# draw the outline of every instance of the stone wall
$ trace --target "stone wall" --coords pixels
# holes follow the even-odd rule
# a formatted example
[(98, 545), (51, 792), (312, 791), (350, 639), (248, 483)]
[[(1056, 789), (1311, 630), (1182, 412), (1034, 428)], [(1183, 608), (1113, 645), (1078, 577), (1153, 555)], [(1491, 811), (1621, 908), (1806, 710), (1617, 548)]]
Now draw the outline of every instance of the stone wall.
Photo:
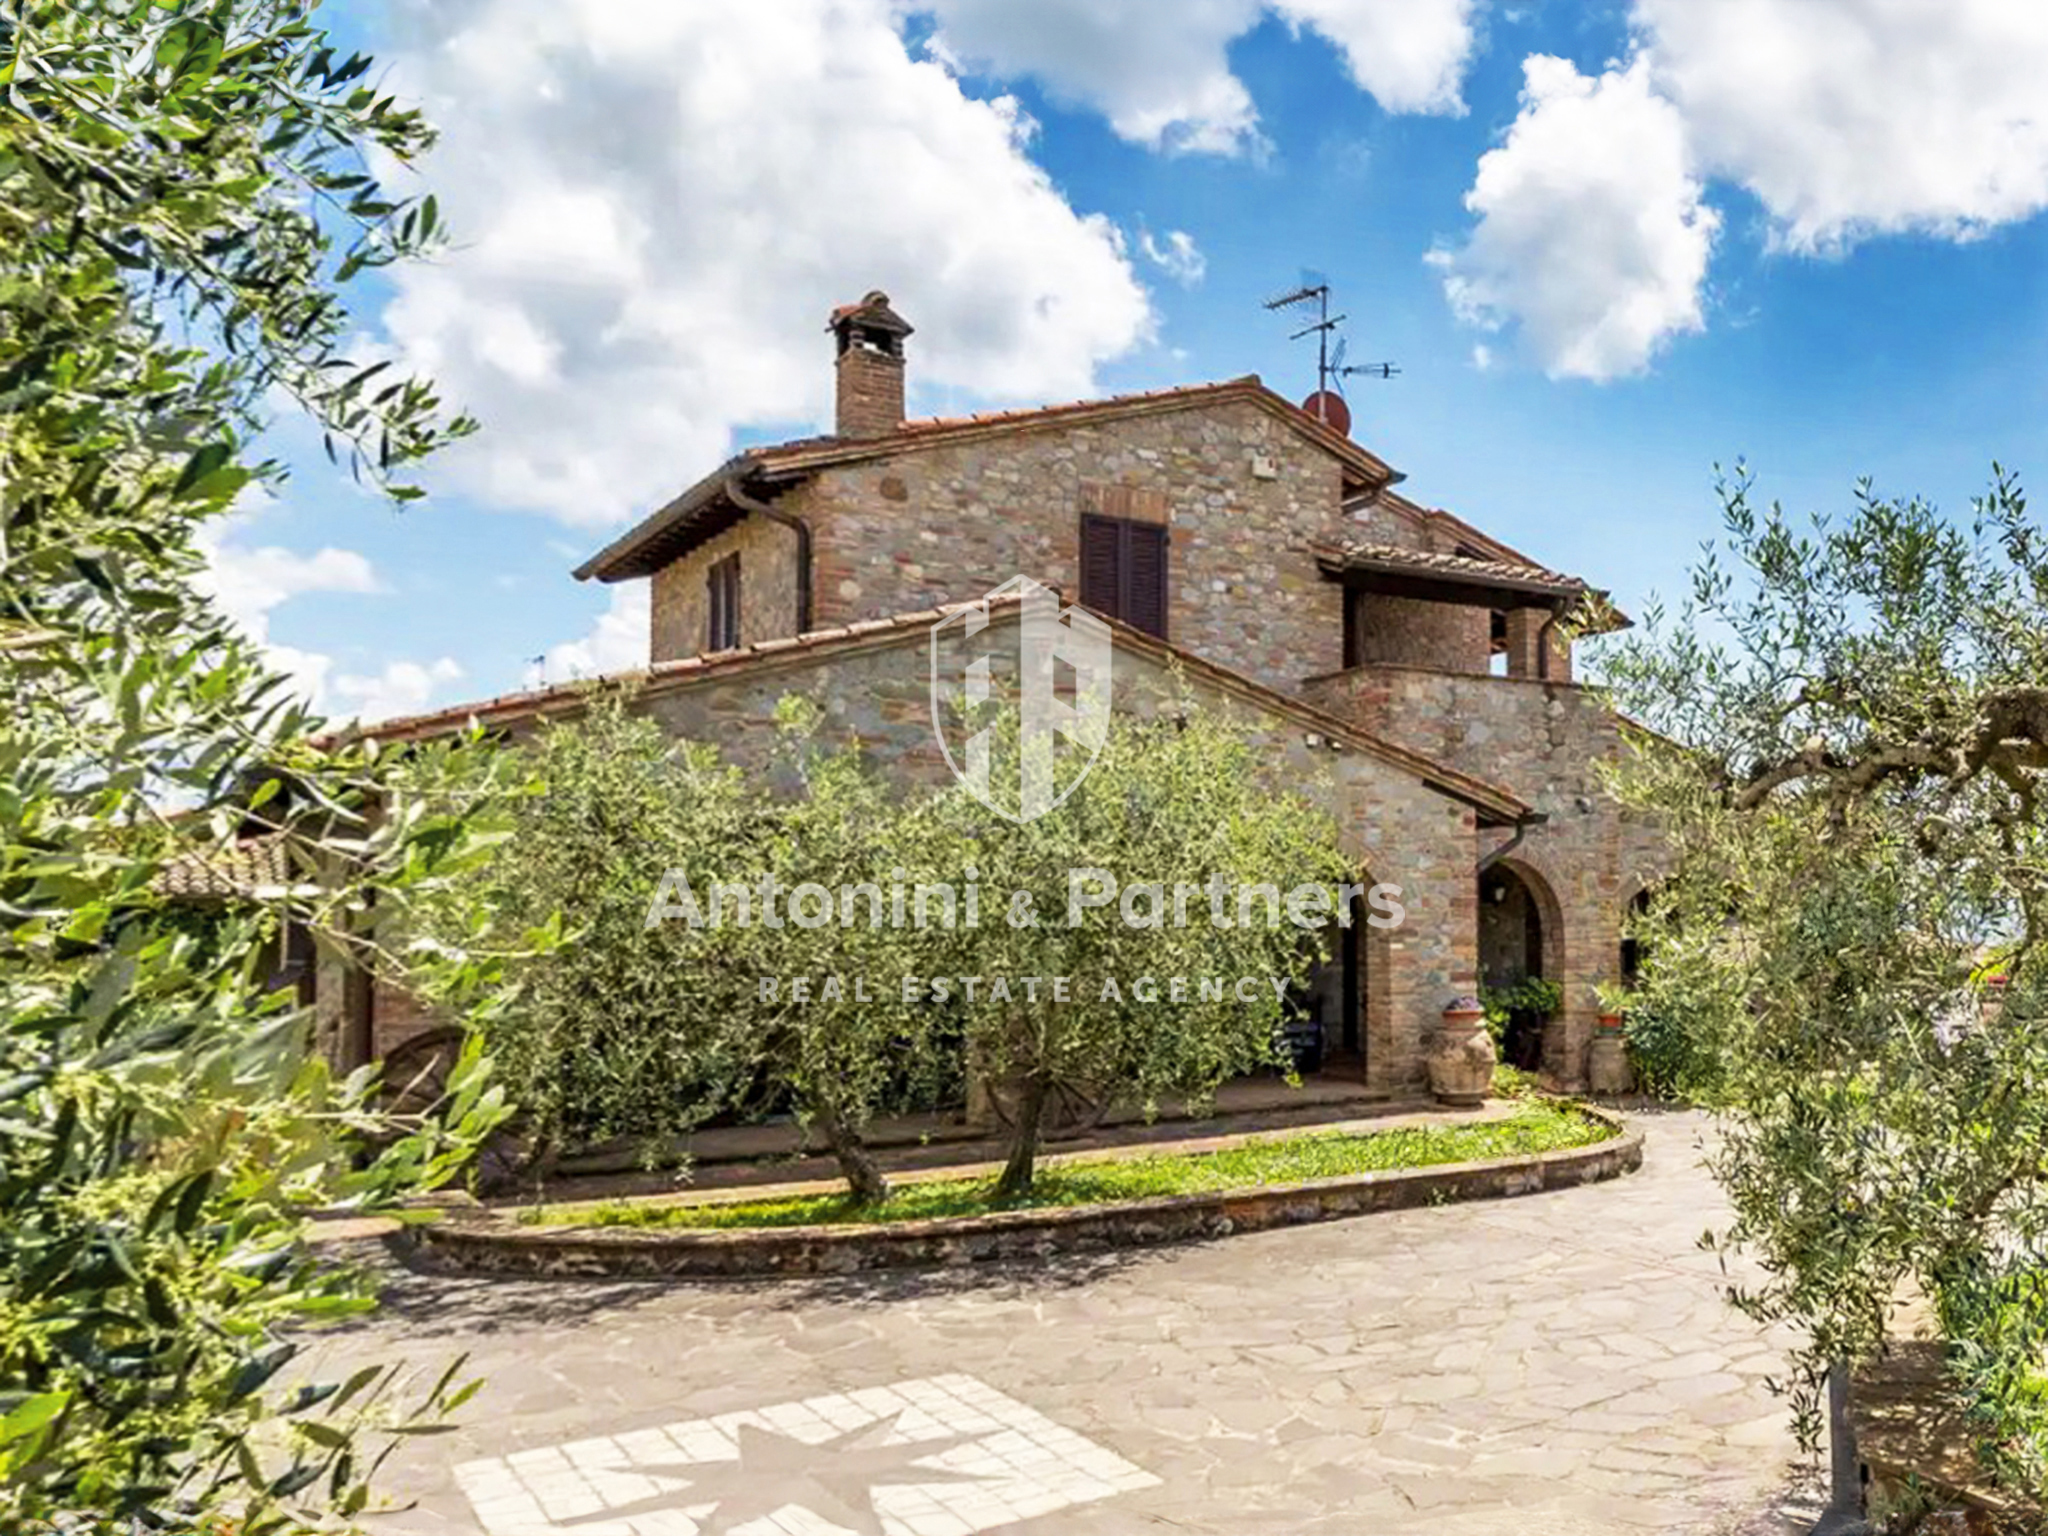
[(1472, 1199), (1507, 1198), (1578, 1186), (1635, 1172), (1642, 1164), (1642, 1132), (1598, 1110), (1581, 1110), (1610, 1133), (1603, 1141), (1544, 1153), (1418, 1168), (1398, 1168), (1305, 1182), (1083, 1207), (1039, 1207), (973, 1216), (830, 1226), (717, 1229), (528, 1225), (500, 1211), (455, 1207), (439, 1220), (407, 1228), (406, 1246), (416, 1265), (440, 1273), (551, 1278), (714, 1278), (839, 1275), (872, 1270), (1022, 1261), (1179, 1241), (1213, 1240), (1241, 1233)]
[(1347, 530), (1353, 538), (1414, 550), (1434, 550), (1438, 544), (1424, 524), (1415, 517), (1379, 500), (1357, 502), (1350, 508)]
[(1342, 591), (1321, 576), (1307, 544), (1344, 528), (1338, 462), (1252, 403), (1236, 401), (1116, 419), (1050, 424), (824, 472), (789, 495), (786, 505), (814, 526), (817, 623), (823, 627), (972, 599), (1020, 573), (1078, 598), (1079, 525), (1084, 510), (1116, 511), (1168, 523), (1168, 637), (1172, 642), (1279, 689), (1342, 664)]
[[(1396, 1090), (1419, 1090), (1425, 1082), (1423, 1051), (1447, 1000), (1476, 986), (1475, 816), (1469, 807), (1423, 785), (1409, 773), (1355, 748), (1308, 744), (1313, 732), (1242, 691), (1172, 674), (1155, 659), (1123, 646), (1114, 654), (1115, 707), (1144, 713), (1191, 694), (1200, 706), (1227, 708), (1254, 730), (1272, 783), (1305, 793), (1330, 808), (1366, 882), (1399, 886), (1406, 920), (1395, 930), (1368, 927), (1362, 932), (1363, 1026), (1370, 1084)], [(766, 764), (775, 751), (774, 707), (784, 695), (801, 694), (822, 707), (826, 739), (859, 742), (883, 771), (910, 784), (944, 785), (952, 776), (931, 724), (929, 666), (923, 636), (895, 633), (864, 647), (840, 644), (827, 653), (796, 650), (654, 693), (641, 705), (672, 734), (716, 743), (736, 762)], [(994, 632), (1016, 621), (1014, 611), (995, 620)]]
[(746, 645), (795, 633), (797, 608), (796, 536), (795, 531), (756, 514), (716, 536), (686, 556), (658, 570), (650, 580), (650, 661), (660, 662), (698, 655), (706, 649), (708, 618), (707, 573), (716, 562), (736, 552), (740, 557), (741, 601), (741, 641)]
[[(1665, 868), (1666, 848), (1655, 830), (1624, 816), (1599, 781), (1597, 763), (1622, 751), (1616, 718), (1594, 694), (1572, 685), (1511, 678), (1467, 676), (1419, 668), (1367, 667), (1309, 680), (1304, 689), (1313, 703), (1369, 732), (1505, 787), (1549, 816), (1502, 862), (1530, 885), (1544, 923), (1545, 975), (1565, 986), (1565, 1009), (1546, 1040), (1546, 1067), (1568, 1082), (1581, 1083), (1597, 1013), (1596, 983), (1619, 980), (1621, 927), (1629, 902)], [(1482, 851), (1500, 847), (1509, 834), (1488, 832), (1481, 841)], [(1477, 880), (1467, 879), (1476, 906)]]

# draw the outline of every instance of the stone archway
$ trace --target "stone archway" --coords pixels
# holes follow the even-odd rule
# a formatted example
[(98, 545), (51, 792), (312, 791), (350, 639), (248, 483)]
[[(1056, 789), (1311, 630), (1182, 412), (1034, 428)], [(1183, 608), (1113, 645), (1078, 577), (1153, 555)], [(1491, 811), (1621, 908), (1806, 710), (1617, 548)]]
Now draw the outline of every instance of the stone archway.
[[(1534, 868), (1521, 860), (1501, 859), (1481, 872), (1478, 879), (1478, 951), (1480, 982), (1483, 988), (1504, 990), (1526, 980), (1546, 980), (1563, 985), (1567, 977), (1564, 915), (1550, 883)], [(1508, 1063), (1531, 1071), (1544, 1065), (1555, 1069), (1564, 1019), (1561, 1011), (1553, 1018), (1517, 1015), (1510, 1022), (1501, 1055)]]

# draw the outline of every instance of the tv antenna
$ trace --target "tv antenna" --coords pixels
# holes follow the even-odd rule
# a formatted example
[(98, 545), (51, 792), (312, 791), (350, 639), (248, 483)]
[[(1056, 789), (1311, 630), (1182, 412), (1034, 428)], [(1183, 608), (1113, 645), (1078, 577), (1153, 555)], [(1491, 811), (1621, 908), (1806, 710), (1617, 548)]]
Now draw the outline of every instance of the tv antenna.
[(1293, 310), (1316, 317), (1288, 338), (1295, 342), (1314, 334), (1318, 340), (1317, 389), (1302, 409), (1342, 431), (1349, 431), (1349, 409), (1344, 397), (1344, 380), (1357, 376), (1391, 379), (1401, 371), (1395, 363), (1348, 364), (1348, 339), (1335, 334), (1349, 316), (1330, 313), (1331, 287), (1325, 275), (1304, 269), (1297, 287), (1267, 300), (1264, 306), (1268, 311)]

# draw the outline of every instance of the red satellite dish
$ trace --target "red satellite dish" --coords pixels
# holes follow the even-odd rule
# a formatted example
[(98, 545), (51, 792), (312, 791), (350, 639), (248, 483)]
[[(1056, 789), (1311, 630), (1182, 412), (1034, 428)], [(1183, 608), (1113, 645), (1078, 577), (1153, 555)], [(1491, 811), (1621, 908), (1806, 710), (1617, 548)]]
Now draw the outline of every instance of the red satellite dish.
[(1309, 415), (1323, 422), (1338, 432), (1348, 436), (1352, 422), (1350, 410), (1342, 396), (1330, 390), (1322, 390), (1313, 394), (1304, 401), (1301, 408)]

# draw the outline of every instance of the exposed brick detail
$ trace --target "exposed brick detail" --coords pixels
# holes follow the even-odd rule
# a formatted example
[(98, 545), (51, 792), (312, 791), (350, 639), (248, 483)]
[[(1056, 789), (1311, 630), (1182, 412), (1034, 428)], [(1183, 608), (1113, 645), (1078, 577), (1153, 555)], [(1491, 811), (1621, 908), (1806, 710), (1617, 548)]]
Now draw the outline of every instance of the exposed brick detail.
[(372, 1041), (375, 1055), (381, 1058), (406, 1041), (449, 1022), (447, 1018), (429, 1007), (416, 996), (384, 978), (375, 979), (372, 1003)]
[(856, 346), (842, 352), (837, 361), (837, 398), (836, 431), (840, 437), (867, 438), (886, 436), (901, 426), (905, 418), (905, 360)]
[(1354, 600), (1353, 622), (1358, 661), (1362, 664), (1412, 665), (1483, 674), (1489, 670), (1491, 613), (1487, 609), (1375, 594), (1363, 594)]
[(1170, 524), (1172, 517), (1171, 497), (1162, 490), (1089, 481), (1080, 483), (1080, 510), (1087, 513), (1151, 524)]
[(1508, 650), (1508, 675), (1519, 678), (1565, 683), (1572, 682), (1571, 645), (1559, 626), (1550, 622), (1551, 615), (1543, 610), (1523, 609), (1507, 614)]
[[(1621, 927), (1629, 901), (1666, 867), (1667, 848), (1657, 831), (1623, 814), (1599, 780), (1598, 764), (1623, 752), (1616, 718), (1597, 696), (1575, 686), (1513, 678), (1468, 676), (1428, 669), (1373, 665), (1310, 680), (1305, 687), (1311, 702), (1366, 731), (1504, 785), (1548, 816), (1503, 863), (1534, 892), (1544, 930), (1543, 974), (1565, 985), (1565, 1008), (1546, 1040), (1546, 1066), (1568, 1082), (1583, 1082), (1586, 1055), (1599, 1010), (1595, 984), (1619, 979)], [(1482, 850), (1499, 847), (1506, 835), (1489, 831), (1478, 839)], [(1476, 910), (1478, 881), (1463, 882)]]

